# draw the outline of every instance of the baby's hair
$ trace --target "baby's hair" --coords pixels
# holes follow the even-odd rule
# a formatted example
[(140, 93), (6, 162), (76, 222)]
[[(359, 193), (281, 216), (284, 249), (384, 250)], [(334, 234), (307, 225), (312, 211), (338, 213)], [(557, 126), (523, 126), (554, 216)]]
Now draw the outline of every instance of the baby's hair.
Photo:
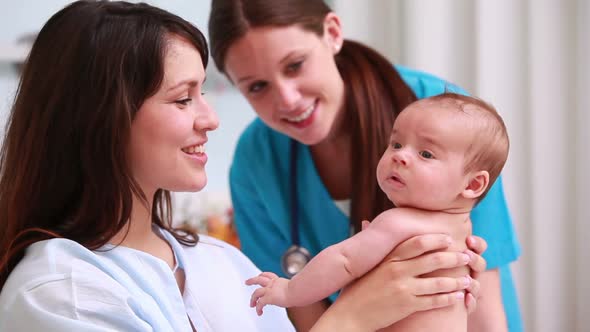
[(472, 137), (466, 152), (465, 172), (469, 172), (477, 170), (486, 170), (489, 174), (489, 185), (483, 194), (479, 197), (477, 202), (482, 200), (498, 177), (507, 160), (509, 148), (509, 140), (506, 127), (504, 121), (494, 107), (490, 104), (476, 97), (468, 96), (453, 92), (445, 92), (445, 93), (428, 98), (422, 101), (430, 103), (441, 103), (459, 111), (466, 116), (466, 130), (472, 131)]

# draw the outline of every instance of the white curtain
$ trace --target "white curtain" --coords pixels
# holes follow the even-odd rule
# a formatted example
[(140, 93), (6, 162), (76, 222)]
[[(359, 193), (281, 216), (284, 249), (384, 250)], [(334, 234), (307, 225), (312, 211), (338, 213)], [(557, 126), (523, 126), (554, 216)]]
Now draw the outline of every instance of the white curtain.
[(342, 17), (345, 36), (366, 42), (386, 54), (392, 61), (431, 72), (457, 83), (496, 106), (507, 124), (511, 140), (511, 151), (504, 175), (506, 193), (523, 251), (521, 259), (513, 265), (526, 331), (590, 331), (590, 175), (590, 91), (590, 3), (586, 0), (336, 0), (334, 9)]

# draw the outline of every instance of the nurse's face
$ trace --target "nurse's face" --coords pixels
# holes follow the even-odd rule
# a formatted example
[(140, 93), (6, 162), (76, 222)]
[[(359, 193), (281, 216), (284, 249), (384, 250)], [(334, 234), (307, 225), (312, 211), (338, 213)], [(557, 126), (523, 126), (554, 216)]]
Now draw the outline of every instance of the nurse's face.
[(233, 82), (247, 99), (258, 115), (267, 125), (307, 145), (314, 145), (333, 135), (338, 129), (334, 125), (342, 111), (344, 100), (344, 84), (335, 63), (334, 56), (339, 51), (343, 41), (338, 17), (330, 12), (324, 22), (324, 33), (321, 37), (296, 25), (284, 27), (260, 27), (249, 30), (246, 35), (233, 44), (228, 50), (225, 62), (226, 73)]

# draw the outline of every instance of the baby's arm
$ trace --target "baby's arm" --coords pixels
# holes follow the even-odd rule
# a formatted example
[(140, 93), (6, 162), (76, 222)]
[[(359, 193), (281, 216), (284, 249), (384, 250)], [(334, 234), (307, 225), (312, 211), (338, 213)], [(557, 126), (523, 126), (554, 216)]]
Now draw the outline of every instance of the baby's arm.
[(261, 314), (263, 305), (272, 304), (287, 307), (300, 306), (316, 302), (327, 297), (334, 292), (342, 288), (350, 282), (366, 273), (383, 260), (385, 256), (404, 240), (412, 236), (427, 233), (429, 228), (423, 223), (407, 219), (412, 214), (406, 209), (398, 209), (387, 210), (375, 218), (368, 228), (348, 239), (323, 250), (308, 263), (303, 270), (290, 280), (279, 278), (274, 274), (266, 272), (247, 281), (248, 284), (258, 284), (265, 288), (256, 290), (252, 296), (251, 306), (256, 305), (258, 313)]

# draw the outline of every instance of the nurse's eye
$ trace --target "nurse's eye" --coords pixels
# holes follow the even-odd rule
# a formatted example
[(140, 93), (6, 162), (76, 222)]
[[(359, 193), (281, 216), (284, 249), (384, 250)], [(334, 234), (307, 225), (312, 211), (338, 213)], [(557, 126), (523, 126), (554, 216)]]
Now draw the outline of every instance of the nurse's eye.
[(402, 147), (402, 145), (401, 144), (397, 142), (393, 142), (391, 145), (393, 149), (401, 149)]
[(427, 151), (423, 150), (425, 151), (420, 151), (420, 153), (419, 153), (423, 158), (428, 159), (434, 159), (434, 155), (431, 152)]
[(289, 73), (294, 73), (298, 72), (301, 68), (303, 64), (304, 61), (302, 60), (289, 64), (286, 68), (286, 72)]
[(253, 83), (248, 86), (248, 92), (251, 93), (255, 93), (259, 92), (267, 86), (267, 84), (266, 82), (258, 81)]

